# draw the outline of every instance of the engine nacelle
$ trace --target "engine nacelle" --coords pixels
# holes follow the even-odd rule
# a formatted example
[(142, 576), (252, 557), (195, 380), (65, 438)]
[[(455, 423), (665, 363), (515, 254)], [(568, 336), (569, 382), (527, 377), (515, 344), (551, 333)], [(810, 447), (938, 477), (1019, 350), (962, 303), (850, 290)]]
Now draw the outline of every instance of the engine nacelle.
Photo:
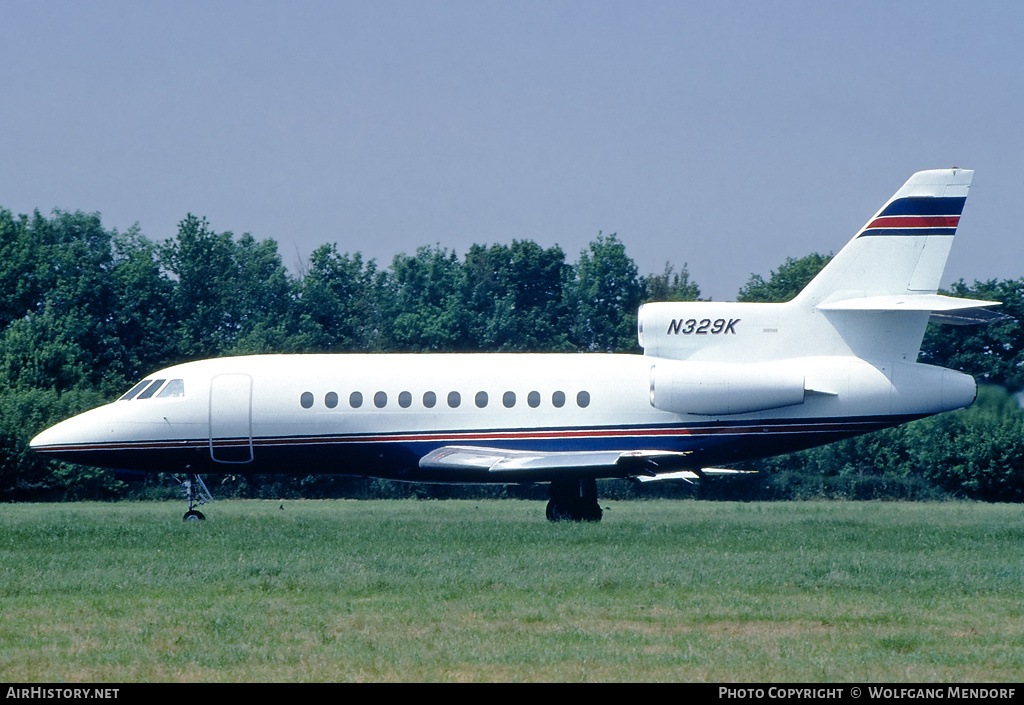
[(747, 413), (803, 404), (805, 391), (805, 378), (802, 370), (793, 365), (782, 362), (738, 364), (663, 360), (652, 366), (650, 382), (650, 399), (653, 407), (674, 413), (715, 416)]

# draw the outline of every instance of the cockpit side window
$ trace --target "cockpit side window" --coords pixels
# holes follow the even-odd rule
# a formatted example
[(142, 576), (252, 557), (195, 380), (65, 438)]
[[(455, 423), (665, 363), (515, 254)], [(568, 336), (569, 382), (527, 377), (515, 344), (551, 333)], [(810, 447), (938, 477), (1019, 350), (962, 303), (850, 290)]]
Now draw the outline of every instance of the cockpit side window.
[(160, 398), (179, 398), (185, 395), (184, 381), (181, 379), (172, 379), (160, 392), (157, 396)]
[(148, 379), (140, 382), (134, 386), (119, 399), (119, 401), (125, 401), (133, 399), (140, 391), (148, 386), (153, 381)]

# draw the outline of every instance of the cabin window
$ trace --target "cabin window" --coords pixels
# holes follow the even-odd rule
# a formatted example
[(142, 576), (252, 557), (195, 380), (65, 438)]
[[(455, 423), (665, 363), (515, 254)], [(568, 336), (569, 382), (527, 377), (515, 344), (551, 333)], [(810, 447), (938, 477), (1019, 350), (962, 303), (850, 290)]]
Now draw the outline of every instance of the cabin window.
[[(163, 398), (183, 397), (185, 393), (184, 380), (176, 379), (164, 384), (166, 380), (143, 380), (123, 395), (119, 400), (142, 399), (149, 398), (159, 391), (158, 397)], [(507, 391), (502, 394), (502, 405), (510, 410), (516, 406), (518, 399), (515, 391)], [(410, 391), (403, 391), (398, 394), (397, 400), (400, 407), (406, 409), (412, 407), (413, 397)], [(349, 394), (348, 402), (351, 408), (357, 409), (362, 407), (364, 400), (362, 392), (354, 391)], [(374, 406), (380, 410), (388, 405), (388, 394), (383, 391), (377, 391), (373, 397)], [(586, 390), (577, 392), (576, 403), (581, 408), (588, 408), (592, 400), (590, 393)], [(432, 391), (423, 392), (422, 401), (424, 407), (430, 409), (437, 405), (437, 394)], [(526, 400), (530, 408), (539, 408), (542, 400), (541, 393), (535, 390), (528, 393)], [(564, 391), (554, 391), (551, 397), (551, 403), (556, 408), (563, 408), (567, 399)], [(338, 393), (332, 391), (325, 394), (324, 403), (327, 408), (333, 409), (338, 406), (340, 399)], [(455, 409), (460, 407), (462, 401), (460, 392), (452, 391), (447, 394), (447, 403), (450, 408)], [(479, 391), (474, 396), (475, 405), (479, 408), (486, 408), (489, 403), (489, 394), (485, 391)], [(302, 408), (308, 409), (313, 407), (315, 399), (313, 393), (308, 391), (301, 394), (300, 401)]]
[(164, 388), (158, 395), (158, 398), (177, 398), (184, 397), (185, 393), (184, 382), (182, 379), (172, 379)]
[(139, 392), (150, 384), (152, 380), (143, 380), (134, 386), (118, 400), (130, 400), (136, 396)]
[(153, 396), (158, 389), (162, 386), (165, 381), (164, 379), (159, 379), (154, 381), (143, 391), (138, 395), (137, 399), (147, 399)]

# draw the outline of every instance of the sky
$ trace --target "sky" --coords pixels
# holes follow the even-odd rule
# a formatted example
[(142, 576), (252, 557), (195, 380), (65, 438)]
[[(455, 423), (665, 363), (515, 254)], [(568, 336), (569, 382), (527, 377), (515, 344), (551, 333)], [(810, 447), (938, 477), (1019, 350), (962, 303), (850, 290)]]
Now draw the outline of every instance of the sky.
[(387, 265), (396, 254), (435, 244), (463, 255), (469, 247), (524, 240), (563, 248), (570, 263), (600, 234), (617, 234), (643, 275), (685, 266), (705, 298), (730, 301), (755, 272), (767, 278), (786, 258), (838, 251), (915, 170), (955, 166), (977, 170), (943, 282), (1024, 277), (1024, 230), (1015, 219), (1024, 185), (1024, 2), (902, 2), (506, 0), (238, 1), (0, 0), (0, 206), (17, 214), (61, 210), (100, 213), (104, 227), (124, 231), (136, 224), (151, 241), (165, 241), (189, 213), (207, 218), (212, 229), (277, 241), (283, 262), (297, 272), (314, 249), (328, 243)]

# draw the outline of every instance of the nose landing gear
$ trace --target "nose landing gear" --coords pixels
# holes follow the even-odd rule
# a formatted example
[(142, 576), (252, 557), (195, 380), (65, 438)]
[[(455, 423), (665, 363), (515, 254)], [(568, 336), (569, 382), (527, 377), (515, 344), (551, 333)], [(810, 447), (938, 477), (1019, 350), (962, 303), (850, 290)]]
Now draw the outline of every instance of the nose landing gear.
[(187, 473), (184, 480), (174, 477), (182, 487), (183, 494), (188, 504), (188, 510), (183, 517), (183, 521), (187, 522), (205, 520), (204, 514), (193, 507), (213, 501), (213, 497), (199, 475), (190, 473)]

